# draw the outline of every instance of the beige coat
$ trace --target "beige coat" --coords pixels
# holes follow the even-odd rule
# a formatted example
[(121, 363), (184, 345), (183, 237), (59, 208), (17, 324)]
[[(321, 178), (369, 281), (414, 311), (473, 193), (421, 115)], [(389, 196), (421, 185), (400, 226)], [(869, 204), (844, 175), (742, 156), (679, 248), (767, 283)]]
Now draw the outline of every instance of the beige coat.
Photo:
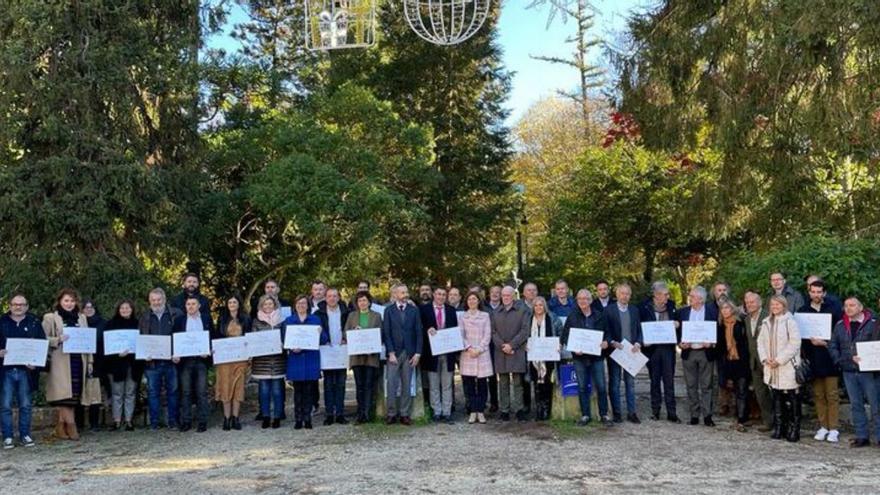
[[(764, 318), (758, 338), (758, 351), (759, 357), (764, 366), (764, 381), (771, 389), (780, 390), (793, 390), (798, 388), (795, 371), (795, 363), (800, 364), (800, 351), (801, 339), (798, 326), (791, 313), (787, 313), (778, 317), (771, 323), (771, 317)], [(774, 369), (769, 367), (765, 362), (772, 358), (780, 365)]]
[[(359, 366), (367, 366), (377, 368), (380, 366), (379, 354), (373, 354), (371, 355), (358, 355), (350, 356), (350, 367)], [(344, 324), (344, 330), (346, 335), (350, 332), (358, 331), (359, 321), (359, 310), (355, 309), (349, 313), (346, 321)], [(368, 328), (381, 328), (382, 324), (382, 316), (378, 313), (370, 310), (368, 318)]]
[[(63, 345), (60, 339), (64, 325), (60, 316), (54, 311), (43, 316), (42, 325), (48, 341), (50, 358), (49, 373), (46, 389), (46, 401), (51, 402), (68, 399), (73, 397), (71, 382), (69, 357), (63, 351)], [(93, 358), (92, 354), (82, 354), (83, 368), (81, 404), (86, 405), (101, 403), (100, 387), (88, 383), (88, 368), (92, 366)], [(86, 315), (80, 314), (78, 323), (79, 327), (88, 327)], [(98, 380), (93, 380), (96, 384)]]

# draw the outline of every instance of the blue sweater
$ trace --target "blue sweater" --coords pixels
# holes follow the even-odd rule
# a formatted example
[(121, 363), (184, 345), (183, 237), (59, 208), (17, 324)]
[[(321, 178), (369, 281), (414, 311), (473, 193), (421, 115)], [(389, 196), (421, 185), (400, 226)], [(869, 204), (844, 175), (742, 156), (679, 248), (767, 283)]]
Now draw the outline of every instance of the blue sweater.
[[(286, 374), (288, 380), (293, 381), (319, 380), (321, 375), (320, 360), (320, 351), (316, 350), (303, 350), (298, 353), (288, 352)], [(308, 315), (304, 320), (300, 320), (299, 315), (295, 312), (284, 321), (284, 328), (288, 325), (316, 325), (321, 326), (320, 344), (323, 345), (329, 343), (329, 334), (328, 330), (319, 317), (313, 314)]]

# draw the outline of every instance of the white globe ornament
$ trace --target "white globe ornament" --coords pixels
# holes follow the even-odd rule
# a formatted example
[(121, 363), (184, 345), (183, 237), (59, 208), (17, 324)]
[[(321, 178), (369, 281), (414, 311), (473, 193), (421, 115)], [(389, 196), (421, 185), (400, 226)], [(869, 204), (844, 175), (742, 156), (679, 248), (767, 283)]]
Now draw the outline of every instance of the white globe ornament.
[(407, 22), (413, 31), (423, 39), (434, 44), (445, 46), (458, 44), (472, 37), (481, 27), (488, 17), (491, 1), (487, 0), (403, 0), (404, 11)]

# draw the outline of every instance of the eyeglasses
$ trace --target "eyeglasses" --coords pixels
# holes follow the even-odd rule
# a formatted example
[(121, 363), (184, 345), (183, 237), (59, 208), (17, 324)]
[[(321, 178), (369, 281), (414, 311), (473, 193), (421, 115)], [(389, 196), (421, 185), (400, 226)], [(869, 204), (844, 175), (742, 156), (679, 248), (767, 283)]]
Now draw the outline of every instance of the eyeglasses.
[(10, 306), (13, 307), (26, 307), (29, 305), (26, 303), (11, 303)]

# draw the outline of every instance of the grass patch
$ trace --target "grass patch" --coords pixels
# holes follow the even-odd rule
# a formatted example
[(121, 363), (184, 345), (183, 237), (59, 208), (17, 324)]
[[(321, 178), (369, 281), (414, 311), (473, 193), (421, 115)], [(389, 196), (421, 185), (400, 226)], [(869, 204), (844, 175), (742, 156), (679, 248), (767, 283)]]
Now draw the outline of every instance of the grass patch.
[(595, 432), (598, 427), (598, 423), (595, 420), (586, 426), (578, 426), (575, 420), (552, 420), (548, 423), (554, 432), (560, 439), (579, 438), (587, 436)]

